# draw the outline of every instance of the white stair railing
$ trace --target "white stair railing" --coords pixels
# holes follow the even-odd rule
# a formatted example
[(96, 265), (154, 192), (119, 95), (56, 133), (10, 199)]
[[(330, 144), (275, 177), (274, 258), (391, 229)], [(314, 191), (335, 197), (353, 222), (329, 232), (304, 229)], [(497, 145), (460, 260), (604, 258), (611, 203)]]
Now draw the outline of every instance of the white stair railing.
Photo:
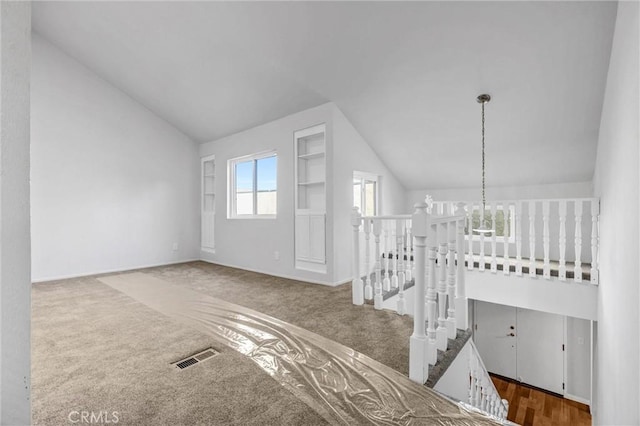
[(507, 400), (501, 398), (490, 377), (472, 340), (469, 341), (471, 348), (469, 362), (469, 404), (496, 417), (503, 419), (507, 418), (509, 405)]
[(403, 215), (364, 217), (360, 215), (358, 209), (354, 207), (351, 218), (353, 229), (353, 270), (359, 272), (353, 276), (352, 284), (353, 304), (363, 304), (365, 300), (374, 300), (374, 309), (382, 309), (383, 299), (383, 294), (396, 288), (399, 295), (396, 310), (402, 315), (406, 313), (406, 308), (404, 295), (407, 284), (413, 278), (412, 263), (413, 254), (412, 249), (413, 245), (409, 238), (411, 234), (411, 215)]
[[(414, 215), (403, 215), (362, 217), (356, 207), (352, 211), (353, 241), (353, 264), (354, 276), (352, 282), (353, 304), (360, 305), (373, 298), (375, 309), (383, 309), (383, 293), (397, 288), (398, 295), (393, 308), (402, 316), (409, 311), (408, 301), (413, 304), (415, 340), (419, 340), (422, 347), (419, 356), (409, 361), (413, 364), (424, 366), (424, 372), (418, 375), (424, 384), (429, 365), (435, 365), (437, 358), (437, 350), (446, 351), (449, 339), (456, 339), (456, 328), (467, 329), (467, 315), (464, 282), (464, 257), (457, 254), (463, 252), (464, 242), (464, 215), (452, 215), (455, 207), (459, 213), (464, 211), (464, 205), (454, 206), (440, 210), (449, 216), (427, 214), (427, 204), (418, 204)], [(406, 299), (406, 287), (414, 279), (413, 299)], [(415, 217), (420, 221), (416, 229)], [(425, 320), (428, 329), (425, 335)], [(372, 251), (374, 262), (370, 261)]]
[[(414, 293), (414, 329), (410, 340), (409, 373), (410, 379), (419, 383), (425, 383), (428, 377), (429, 365), (435, 365), (437, 358), (437, 350), (447, 350), (448, 338), (455, 338), (456, 326), (457, 306), (462, 307), (461, 317), (466, 318), (466, 303), (455, 303), (460, 296), (464, 297), (464, 280), (458, 278), (458, 274), (465, 271), (462, 265), (463, 256), (457, 257), (457, 249), (463, 245), (463, 233), (458, 231), (463, 228), (464, 216), (460, 215), (440, 216), (427, 213), (427, 203), (418, 203), (412, 218), (412, 232), (414, 239), (415, 284)], [(425, 334), (425, 320), (428, 328)]]
[[(523, 267), (527, 275), (532, 278), (542, 277), (547, 280), (555, 279), (565, 281), (583, 282), (583, 276), (588, 275), (590, 284), (599, 284), (598, 258), (599, 252), (599, 226), (600, 200), (596, 198), (505, 200), (487, 203), (486, 216), (494, 226), (498, 223), (498, 216), (502, 217), (500, 233), (494, 232), (486, 238), (483, 234), (468, 236), (473, 226), (473, 211), (468, 207), (466, 211), (466, 250), (467, 269), (483, 271), (488, 268), (495, 275), (501, 266), (504, 275), (509, 275), (512, 265), (516, 276), (523, 276)], [(452, 211), (457, 202), (432, 201), (434, 212)], [(473, 206), (474, 212), (480, 209), (480, 202), (467, 202), (466, 206)]]
[[(434, 212), (447, 213), (448, 216), (428, 213), (426, 203), (416, 204), (414, 215), (362, 217), (356, 207), (352, 212), (352, 222), (354, 233), (353, 267), (355, 272), (352, 285), (354, 304), (363, 304), (365, 299), (374, 298), (374, 309), (382, 309), (384, 292), (397, 286), (398, 294), (396, 311), (402, 315), (406, 312), (404, 293), (406, 284), (413, 278), (414, 328), (410, 340), (409, 379), (422, 384), (428, 380), (429, 366), (437, 364), (437, 350), (446, 350), (450, 338), (455, 340), (457, 328), (467, 329), (467, 302), (465, 292), (464, 242), (466, 217), (464, 203), (434, 208)], [(505, 419), (508, 411), (508, 405), (505, 400), (501, 400), (472, 341), (469, 362), (469, 404), (498, 418)], [(374, 262), (368, 254), (372, 249)], [(364, 232), (364, 238), (360, 239), (360, 232)]]

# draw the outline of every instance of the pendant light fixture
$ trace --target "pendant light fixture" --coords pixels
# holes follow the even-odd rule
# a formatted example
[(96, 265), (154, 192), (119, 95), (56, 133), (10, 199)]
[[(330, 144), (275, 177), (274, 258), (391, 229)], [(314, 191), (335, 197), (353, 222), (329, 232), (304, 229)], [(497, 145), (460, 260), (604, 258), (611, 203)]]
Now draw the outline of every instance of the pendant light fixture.
[(485, 190), (485, 104), (491, 100), (491, 96), (487, 94), (482, 94), (477, 97), (477, 102), (481, 104), (482, 114), (481, 112), (482, 122), (482, 204), (480, 214), (480, 226), (472, 231), (482, 234), (490, 234), (494, 232), (493, 226), (490, 219), (485, 221), (485, 209), (486, 205)]

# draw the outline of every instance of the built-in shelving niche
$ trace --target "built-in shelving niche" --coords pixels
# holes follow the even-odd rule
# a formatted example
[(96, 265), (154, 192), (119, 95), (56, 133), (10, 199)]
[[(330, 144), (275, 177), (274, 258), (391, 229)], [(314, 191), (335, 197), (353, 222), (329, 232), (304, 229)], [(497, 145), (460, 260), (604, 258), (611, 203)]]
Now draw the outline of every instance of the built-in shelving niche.
[(215, 251), (214, 236), (215, 208), (215, 160), (214, 156), (208, 156), (201, 159), (201, 175), (202, 179), (201, 188), (201, 250), (211, 252)]
[(319, 272), (326, 273), (326, 125), (322, 124), (294, 132), (294, 138), (296, 163), (295, 172), (295, 186), (296, 190), (295, 199), (295, 254), (296, 268)]

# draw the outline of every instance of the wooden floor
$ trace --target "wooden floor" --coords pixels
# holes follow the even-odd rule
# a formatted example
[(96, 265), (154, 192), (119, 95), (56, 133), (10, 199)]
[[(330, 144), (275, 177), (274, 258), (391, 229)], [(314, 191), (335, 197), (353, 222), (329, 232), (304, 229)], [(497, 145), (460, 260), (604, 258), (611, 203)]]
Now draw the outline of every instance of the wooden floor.
[(588, 406), (536, 389), (500, 378), (492, 375), (492, 379), (497, 390), (503, 399), (507, 399), (509, 403), (508, 420), (525, 426), (534, 425), (570, 425), (574, 426), (591, 425), (591, 417)]

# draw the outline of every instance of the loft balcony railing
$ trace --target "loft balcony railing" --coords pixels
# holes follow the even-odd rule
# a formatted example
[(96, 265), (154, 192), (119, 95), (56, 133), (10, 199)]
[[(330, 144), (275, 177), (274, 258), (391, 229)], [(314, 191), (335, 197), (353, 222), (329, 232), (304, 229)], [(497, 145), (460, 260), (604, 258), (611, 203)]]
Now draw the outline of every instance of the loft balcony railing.
[[(599, 281), (598, 265), (599, 245), (599, 222), (600, 204), (597, 198), (506, 200), (488, 202), (485, 209), (485, 220), (490, 223), (495, 231), (489, 235), (476, 235), (468, 230), (475, 228), (480, 218), (480, 206), (478, 202), (463, 202), (466, 219), (465, 233), (466, 247), (466, 263), (469, 270), (489, 271), (506, 275), (513, 273), (517, 276), (527, 275), (531, 277), (541, 276), (549, 280), (554, 277), (561, 281), (587, 282), (597, 285)], [(433, 202), (431, 209), (438, 214), (452, 212), (461, 202)]]

